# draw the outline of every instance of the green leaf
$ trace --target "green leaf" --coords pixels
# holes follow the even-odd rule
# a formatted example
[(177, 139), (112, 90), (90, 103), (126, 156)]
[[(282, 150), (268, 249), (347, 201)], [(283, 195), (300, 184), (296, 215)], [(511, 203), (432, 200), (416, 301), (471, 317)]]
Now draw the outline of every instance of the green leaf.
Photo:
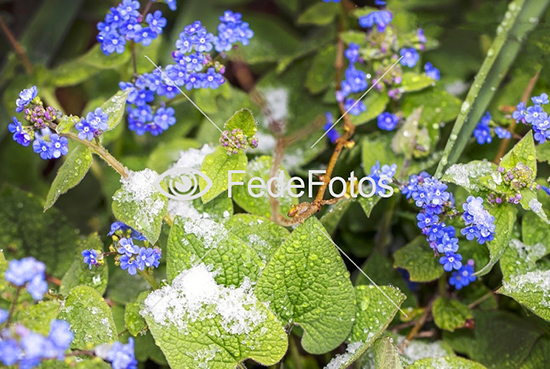
[(537, 167), (536, 158), (536, 151), (532, 131), (530, 130), (502, 159), (499, 165), (507, 170), (514, 168), (517, 164), (522, 163), (530, 168), (533, 172), (533, 181), (536, 176)]
[(257, 251), (239, 238), (232, 231), (228, 231), (224, 226), (209, 219), (185, 219), (177, 217), (171, 228), (168, 241), (167, 272), (168, 280), (171, 281), (184, 270), (200, 263), (213, 266), (220, 271), (216, 277), (217, 282), (227, 286), (234, 285), (240, 285), (246, 276), (253, 281), (257, 280), (260, 270), (265, 264)]
[[(354, 199), (348, 199), (346, 198), (331, 206), (327, 210), (327, 212), (319, 219), (329, 234), (332, 234), (336, 229), (341, 219), (344, 215), (350, 206), (354, 203)], [(361, 196), (359, 200), (363, 199)]]
[(503, 280), (503, 286), (497, 292), (508, 296), (512, 298), (528, 308), (534, 313), (544, 319), (550, 322), (550, 293), (546, 285), (550, 279), (550, 270), (536, 270), (510, 276), (508, 280)]
[(248, 109), (241, 109), (234, 114), (224, 125), (225, 129), (231, 131), (234, 129), (241, 129), (246, 136), (251, 137), (255, 135), (257, 130), (256, 123), (251, 111)]
[(69, 115), (64, 115), (55, 130), (59, 133), (66, 133), (70, 131), (75, 125), (76, 123), (80, 122), (81, 118), (77, 116)]
[(409, 369), (436, 369), (440, 368), (451, 369), (486, 369), (486, 367), (479, 363), (473, 361), (458, 357), (439, 357), (437, 358), (427, 358), (419, 360), (415, 362), (411, 365), (406, 368)]
[(354, 291), (349, 278), (349, 274), (338, 252), (320, 223), (315, 217), (311, 217), (295, 230), (276, 252), (262, 273), (256, 288), (256, 293), (261, 301), (268, 303), (280, 319), (287, 324), (299, 324), (304, 330), (302, 346), (307, 352), (317, 354), (328, 352), (343, 342), (350, 332), (355, 314)]
[(402, 87), (401, 87), (404, 92), (410, 92), (422, 90), (428, 87), (435, 85), (435, 81), (430, 77), (424, 74), (418, 74), (411, 72), (404, 72), (402, 78)]
[(546, 223), (539, 217), (535, 213), (531, 212), (528, 212), (523, 215), (521, 226), (522, 239), (525, 244), (530, 245), (535, 245), (541, 242), (546, 248), (546, 253), (550, 253), (550, 229)]
[(403, 155), (398, 155), (392, 150), (387, 149), (391, 146), (391, 136), (387, 135), (383, 135), (363, 140), (361, 147), (362, 151), (362, 162), (366, 172), (370, 173), (371, 168), (378, 162), (382, 165), (388, 165), (397, 164), (397, 173), (399, 173), (403, 165), (404, 159)]
[(421, 123), (427, 125), (450, 121), (456, 118), (460, 109), (461, 101), (456, 97), (442, 89), (437, 87), (433, 87), (418, 92), (405, 94), (402, 100), (402, 107), (404, 116), (409, 116), (413, 111), (419, 107), (423, 108), (422, 112)]
[[(88, 264), (84, 263), (80, 252), (76, 257), (73, 263), (62, 279), (59, 292), (64, 295), (68, 295), (73, 288), (80, 285), (83, 285), (91, 287), (98, 291), (101, 295), (105, 292), (108, 281), (108, 264), (106, 263), (100, 266), (95, 266), (90, 269)], [(93, 233), (84, 240), (83, 240), (79, 249), (81, 251), (88, 249), (103, 251), (103, 243), (97, 233)]]
[(263, 365), (272, 365), (280, 361), (287, 349), (288, 343), (287, 335), (280, 322), (268, 308), (256, 298), (251, 289), (249, 280), (237, 288), (218, 285), (214, 279), (215, 272), (209, 272), (205, 265), (200, 265), (182, 273), (174, 279), (173, 285), (169, 285), (150, 293), (144, 303), (145, 307), (142, 311), (157, 345), (161, 348), (169, 364), (172, 369), (183, 369), (198, 367), (217, 369), (233, 368), (246, 359), (251, 359)]
[(78, 185), (87, 173), (92, 163), (92, 154), (91, 149), (77, 142), (71, 149), (63, 164), (59, 169), (57, 174), (49, 190), (44, 207), (44, 211), (48, 210), (57, 200), (60, 195), (65, 193), (70, 189)]
[(465, 188), (470, 191), (480, 192), (486, 185), (479, 180), (486, 176), (491, 176), (492, 174), (499, 175), (496, 170), (497, 166), (491, 162), (475, 160), (477, 161), (472, 161), (466, 164), (454, 164), (446, 170), (441, 180), (445, 182), (450, 182)]
[(367, 108), (367, 110), (356, 116), (351, 115), (350, 117), (353, 124), (358, 125), (364, 124), (372, 120), (377, 118), (380, 114), (384, 112), (389, 102), (389, 97), (384, 93), (380, 93), (372, 91), (362, 100)]
[(335, 69), (334, 65), (336, 58), (336, 48), (333, 44), (328, 46), (320, 50), (313, 59), (311, 67), (307, 73), (305, 85), (312, 94), (317, 94), (327, 89), (334, 81)]
[(540, 338), (535, 345), (529, 356), (522, 365), (519, 369), (535, 369), (547, 367), (550, 362), (550, 339), (547, 335)]
[[(4, 276), (9, 267), (9, 263), (6, 261), (3, 250), (0, 250), (0, 276)], [(4, 290), (8, 286), (9, 282), (4, 278), (0, 278), (0, 292)]]
[(308, 8), (305, 12), (300, 15), (297, 21), (298, 25), (318, 25), (318, 26), (330, 24), (336, 18), (340, 11), (340, 4), (336, 3), (328, 2), (319, 2), (321, 3), (316, 3)]
[(393, 369), (402, 369), (403, 367), (401, 361), (399, 357), (398, 351), (391, 338), (387, 337), (382, 337), (375, 342), (373, 346), (373, 358), (374, 364), (376, 368)]
[(78, 60), (83, 64), (85, 64), (93, 68), (102, 69), (114, 69), (119, 67), (125, 64), (131, 59), (131, 53), (128, 47), (122, 54), (114, 53), (110, 55), (105, 55), (101, 49), (101, 45), (97, 43), (85, 54), (81, 56)]
[(543, 220), (546, 224), (550, 224), (550, 221), (546, 213), (542, 207), (542, 203), (538, 199), (538, 195), (537, 191), (528, 188), (524, 188), (520, 190), (522, 197), (520, 203), (523, 209), (526, 210), (531, 211)]
[(545, 143), (537, 145), (536, 148), (536, 156), (538, 161), (550, 163), (550, 141), (546, 141)]
[(497, 28), (497, 34), (487, 52), (487, 56), (478, 72), (465, 100), (460, 110), (459, 115), (451, 133), (435, 175), (439, 178), (448, 165), (456, 163), (461, 155), (477, 124), (481, 118), (506, 75), (520, 50), (522, 41), (526, 39), (526, 35), (535, 27), (550, 2), (550, 0), (515, 0), (510, 3), (501, 23)]
[(395, 267), (401, 268), (409, 271), (411, 282), (428, 282), (438, 279), (444, 272), (441, 265), (428, 244), (425, 236), (420, 235), (408, 244), (394, 253)]
[(109, 115), (108, 122), (107, 120), (108, 127), (107, 131), (113, 130), (119, 123), (124, 115), (126, 108), (126, 101), (131, 90), (129, 89), (119, 91), (108, 100), (101, 105), (103, 112)]
[(73, 225), (69, 224), (66, 218), (55, 208), (51, 209), (48, 215), (43, 215), (43, 205), (40, 200), (31, 194), (8, 186), (0, 187), (0, 242), (8, 259), (20, 258), (31, 255), (46, 264), (47, 272), (56, 277), (61, 278), (70, 266), (75, 254), (75, 244), (78, 237), (78, 231)]
[(473, 315), (468, 306), (463, 304), (457, 300), (444, 297), (438, 297), (434, 302), (432, 310), (435, 324), (440, 328), (452, 332), (456, 329), (463, 327), (466, 321), (473, 318)]
[(358, 200), (367, 217), (368, 218), (369, 218), (372, 211), (376, 205), (380, 201), (381, 197), (378, 196), (366, 198), (361, 196)]
[(143, 302), (149, 293), (149, 290), (141, 293), (136, 302), (128, 303), (125, 308), (124, 317), (125, 326), (132, 335), (136, 336), (143, 333), (147, 328), (147, 324), (143, 317), (141, 316), (140, 312), (143, 306)]
[(350, 31), (340, 32), (339, 36), (348, 46), (350, 43), (361, 44), (365, 41), (365, 33), (363, 32), (352, 30), (348, 30)]
[[(422, 108), (418, 108), (406, 119), (405, 123), (401, 126), (393, 137), (391, 147), (396, 154), (403, 154), (405, 158), (410, 159), (419, 155), (418, 148), (420, 146), (424, 148), (423, 152), (429, 152), (430, 144), (426, 128), (420, 127), (419, 125), (422, 112)], [(427, 138), (428, 142), (423, 141)]]
[(492, 268), (499, 260), (508, 246), (512, 235), (513, 228), (516, 218), (517, 209), (509, 204), (503, 204), (501, 205), (492, 207), (488, 209), (490, 214), (495, 217), (495, 235), (494, 240), (486, 243), (488, 249), (490, 253), (490, 258), (489, 263), (475, 273), (475, 275), (481, 276), (490, 272)]
[(503, 311), (489, 312), (477, 311), (474, 314), (475, 328), (475, 340), (473, 343), (470, 358), (490, 368), (509, 369), (514, 369), (519, 367), (526, 359), (530, 354), (536, 342), (542, 334), (542, 330), (534, 324), (531, 320), (519, 317), (518, 315)]
[(268, 262), (276, 250), (285, 240), (290, 234), (287, 229), (265, 218), (250, 214), (236, 214), (225, 221), (224, 226), (251, 248), (255, 250), (262, 260)]
[(56, 301), (42, 301), (35, 305), (32, 305), (18, 311), (14, 320), (31, 330), (46, 336), (49, 334), (51, 321), (56, 318), (60, 309), (60, 304)]
[[(207, 203), (223, 192), (228, 189), (228, 179), (229, 171), (242, 171), (242, 173), (234, 173), (231, 178), (234, 183), (240, 181), (244, 178), (248, 160), (245, 153), (241, 151), (235, 155), (228, 155), (226, 149), (218, 145), (215, 152), (206, 156), (203, 162), (201, 169), (204, 174), (208, 176), (212, 182), (212, 186), (202, 197), (203, 203)], [(207, 184), (203, 177), (199, 177), (200, 188), (202, 192), (206, 188)]]
[[(376, 286), (369, 285), (355, 287), (356, 297), (356, 319), (351, 333), (348, 339), (348, 347), (346, 353), (335, 357), (329, 366), (334, 369), (343, 369), (347, 368), (360, 358), (370, 346), (374, 343), (374, 350), (377, 351), (376, 345), (379, 340), (377, 340), (391, 322), (398, 310), (397, 306), (400, 306), (406, 297), (396, 288), (388, 286), (381, 286), (379, 290)], [(376, 368), (386, 368), (386, 366), (381, 366), (377, 365)]]
[(79, 286), (72, 289), (59, 314), (58, 319), (66, 320), (71, 326), (71, 330), (74, 334), (74, 339), (70, 348), (77, 349), (84, 349), (94, 347), (104, 343), (109, 343), (117, 340), (117, 333), (111, 310), (98, 292), (93, 288), (86, 286)]
[(138, 172), (130, 172), (128, 178), (121, 178), (122, 188), (117, 191), (113, 197), (112, 209), (115, 216), (118, 220), (130, 226), (144, 234), (148, 241), (153, 244), (157, 241), (160, 234), (163, 218), (167, 210), (167, 198), (163, 195), (154, 187), (154, 182), (158, 179), (158, 174), (149, 169)]
[[(263, 184), (263, 188), (268, 188), (267, 184), (270, 179), (271, 170), (273, 161), (271, 156), (262, 156), (257, 158), (253, 161), (249, 162), (243, 181), (244, 185), (233, 186), (233, 199), (242, 209), (250, 213), (270, 218), (271, 214), (271, 201), (270, 196), (267, 190), (250, 188), (248, 186), (249, 183), (256, 185)], [(278, 180), (273, 184), (279, 188), (272, 190), (274, 194), (279, 195), (281, 191), (283, 196), (277, 196), (276, 199), (279, 204), (279, 214), (286, 215), (289, 211), (291, 206), (298, 203), (298, 198), (289, 196), (286, 185), (289, 181), (290, 177), (287, 171), (281, 165), (278, 174), (274, 177)], [(256, 196), (264, 192), (260, 197)], [(296, 194), (295, 190), (291, 191)]]
[(62, 64), (52, 70), (48, 80), (53, 86), (60, 87), (73, 86), (81, 83), (89, 79), (99, 73), (99, 69), (90, 66), (83, 63), (78, 60), (72, 60)]

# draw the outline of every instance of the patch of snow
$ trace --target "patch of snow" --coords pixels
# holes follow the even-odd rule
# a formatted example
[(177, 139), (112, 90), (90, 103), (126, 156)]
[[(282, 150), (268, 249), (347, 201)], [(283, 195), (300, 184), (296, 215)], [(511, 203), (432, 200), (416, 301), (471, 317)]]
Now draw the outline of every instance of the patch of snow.
[(340, 354), (335, 356), (323, 369), (339, 369), (344, 367), (349, 364), (349, 363), (353, 358), (357, 351), (363, 346), (363, 342), (360, 341), (358, 342), (349, 343), (344, 354)]
[[(443, 357), (449, 355), (449, 354), (442, 346), (440, 341), (436, 341), (430, 343), (419, 340), (414, 340), (409, 342), (403, 350), (402, 359), (409, 364), (413, 363), (415, 361), (426, 358), (430, 358)], [(396, 341), (398, 348), (406, 338), (403, 336), (399, 336)]]
[(188, 323), (210, 319), (219, 319), (221, 328), (229, 334), (249, 334), (259, 325), (264, 322), (267, 317), (265, 313), (256, 309), (258, 301), (253, 292), (250, 280), (246, 277), (240, 287), (227, 287), (217, 284), (215, 280), (216, 273), (211, 271), (213, 269), (204, 264), (200, 264), (188, 270), (184, 271), (175, 278), (172, 284), (151, 292), (144, 302), (145, 307), (140, 313), (145, 316), (150, 316), (157, 323), (164, 326), (176, 326), (183, 334), (188, 334)]
[(215, 151), (215, 148), (207, 144), (205, 144), (202, 148), (198, 149), (193, 148), (186, 150), (180, 152), (180, 159), (171, 167), (185, 168), (200, 169), (200, 168), (205, 157)]
[(454, 183), (463, 187), (474, 190), (479, 190), (479, 186), (470, 182), (471, 179), (476, 179), (488, 175), (495, 173), (490, 162), (482, 161), (483, 162), (478, 162), (466, 164), (456, 164), (449, 167), (445, 173), (445, 177), (450, 177)]

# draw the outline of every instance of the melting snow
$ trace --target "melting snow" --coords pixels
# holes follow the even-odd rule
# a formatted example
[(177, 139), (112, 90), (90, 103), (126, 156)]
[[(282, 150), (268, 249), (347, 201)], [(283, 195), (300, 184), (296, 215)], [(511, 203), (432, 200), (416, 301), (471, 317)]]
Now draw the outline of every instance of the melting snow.
[[(482, 161), (483, 162), (478, 162), (466, 164), (457, 164), (453, 165), (446, 171), (445, 175), (451, 178), (457, 185), (474, 190), (479, 190), (478, 186), (470, 182), (470, 179), (476, 179), (484, 176), (489, 175), (494, 173), (490, 162)], [(497, 174), (500, 176), (500, 173)]]
[(172, 284), (151, 292), (144, 302), (145, 307), (140, 314), (151, 316), (155, 322), (166, 327), (174, 325), (184, 334), (188, 334), (188, 323), (218, 318), (222, 329), (230, 334), (249, 334), (260, 324), (264, 322), (267, 317), (265, 313), (256, 309), (258, 301), (253, 293), (250, 280), (246, 278), (240, 287), (226, 287), (217, 284), (214, 278), (217, 273), (211, 272), (211, 267), (201, 264), (183, 272), (175, 278)]
[[(546, 307), (550, 308), (550, 270), (543, 271), (541, 270), (536, 270), (523, 274), (510, 276), (509, 280), (503, 280), (503, 288), (506, 292), (511, 294), (518, 293), (542, 293), (542, 300), (540, 304)], [(531, 308), (535, 308), (533, 305)]]
[[(426, 358), (430, 358), (443, 357), (449, 355), (449, 354), (441, 345), (440, 341), (429, 343), (419, 340), (413, 340), (408, 343), (408, 345), (404, 348), (402, 358), (405, 361), (410, 364), (418, 360)], [(397, 339), (397, 346), (399, 347), (405, 338), (404, 336), (399, 336)]]
[(353, 358), (356, 352), (363, 346), (363, 342), (360, 341), (358, 342), (349, 343), (345, 353), (337, 355), (326, 365), (324, 369), (339, 369), (343, 367), (350, 362)]
[(121, 178), (121, 190), (113, 196), (113, 200), (123, 203), (133, 203), (137, 206), (139, 210), (135, 212), (134, 219), (136, 223), (144, 227), (148, 227), (154, 218), (161, 214), (164, 208), (165, 203), (161, 197), (153, 198), (158, 192), (154, 185), (154, 183), (158, 177), (158, 173), (150, 169), (136, 172), (130, 171), (127, 178)]

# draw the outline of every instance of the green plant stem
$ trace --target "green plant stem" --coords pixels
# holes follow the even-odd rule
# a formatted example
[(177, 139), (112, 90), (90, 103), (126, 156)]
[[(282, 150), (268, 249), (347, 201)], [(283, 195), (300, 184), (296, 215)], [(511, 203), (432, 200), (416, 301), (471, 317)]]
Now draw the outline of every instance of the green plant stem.
[(441, 178), (445, 169), (457, 162), (474, 130), (476, 125), (486, 110), (497, 89), (519, 52), (522, 42), (526, 36), (536, 25), (538, 20), (544, 12), (550, 2), (550, 0), (514, 0), (510, 4), (502, 22), (497, 28), (497, 34), (480, 69), (477, 74), (464, 102), (447, 143), (435, 174), (436, 178)]
[(381, 226), (375, 237), (375, 249), (382, 252), (387, 243), (389, 237), (388, 236), (391, 227), (391, 223), (393, 216), (395, 207), (399, 198), (398, 196), (392, 196), (388, 201), (388, 205), (384, 213), (382, 221)]
[(438, 282), (438, 289), (439, 295), (443, 296), (446, 294), (447, 288), (447, 280), (445, 272), (439, 279)]
[(21, 45), (17, 40), (4, 21), (0, 16), (0, 28), (3, 32), (14, 50), (17, 55), (21, 61), (24, 67), (27, 74), (31, 74), (33, 71), (33, 67), (25, 51)]
[(6, 321), (6, 327), (10, 325), (11, 320), (13, 317), (18, 301), (22, 287), (18, 286), (17, 286), (15, 295), (10, 308), (8, 317)]
[(60, 135), (71, 139), (80, 143), (90, 148), (105, 161), (124, 178), (128, 178), (128, 171), (126, 167), (115, 158), (102, 146), (94, 143), (90, 141), (80, 139), (75, 133), (70, 132), (60, 134)]
[(302, 361), (300, 355), (296, 342), (296, 337), (292, 336), (294, 335), (289, 335), (289, 351), (292, 359), (294, 363), (294, 367), (297, 369), (303, 369)]
[(148, 271), (146, 271), (138, 270), (138, 273), (150, 284), (154, 291), (155, 290), (159, 288), (159, 284), (158, 283), (152, 274), (150, 270)]

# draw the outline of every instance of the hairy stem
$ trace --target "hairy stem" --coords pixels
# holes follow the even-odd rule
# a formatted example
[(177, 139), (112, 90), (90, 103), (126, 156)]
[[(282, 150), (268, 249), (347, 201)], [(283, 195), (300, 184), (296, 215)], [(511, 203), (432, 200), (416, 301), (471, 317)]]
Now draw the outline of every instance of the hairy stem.
[(422, 315), (402, 342), (399, 346), (399, 351), (403, 353), (404, 348), (416, 337), (420, 330), (427, 320), (430, 315), (432, 311), (433, 304), (438, 296), (434, 296), (425, 308), (425, 309)]
[(154, 291), (155, 290), (159, 288), (159, 284), (158, 283), (152, 274), (150, 269), (147, 271), (138, 270), (138, 273), (150, 284)]
[(14, 314), (22, 288), (23, 287), (17, 286), (13, 301), (12, 300), (12, 304), (10, 307), (9, 313), (8, 317), (6, 321), (6, 327), (9, 326)]
[(69, 132), (60, 134), (60, 135), (71, 139), (80, 143), (90, 148), (105, 161), (124, 178), (128, 178), (128, 171), (126, 167), (121, 163), (113, 156), (102, 146), (94, 143), (90, 141), (80, 139), (75, 133)]

